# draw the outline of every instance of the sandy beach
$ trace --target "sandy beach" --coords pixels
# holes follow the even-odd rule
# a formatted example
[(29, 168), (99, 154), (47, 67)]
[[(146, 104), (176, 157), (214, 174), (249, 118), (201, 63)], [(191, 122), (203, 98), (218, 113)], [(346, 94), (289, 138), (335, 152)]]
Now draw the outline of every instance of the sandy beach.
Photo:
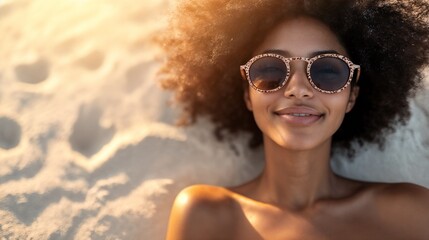
[[(164, 239), (170, 207), (177, 193), (186, 186), (199, 183), (227, 186), (240, 184), (256, 176), (263, 167), (261, 150), (252, 151), (247, 148), (247, 135), (238, 136), (235, 142), (218, 142), (211, 133), (212, 125), (203, 118), (192, 126), (181, 128), (174, 125), (179, 109), (170, 103), (171, 93), (161, 90), (155, 74), (162, 60), (159, 49), (150, 44), (150, 39), (162, 29), (172, 0), (115, 1), (111, 0), (0, 0), (0, 31), (2, 36), (0, 50), (0, 239), (134, 239), (157, 240)], [(372, 145), (361, 146), (353, 162), (340, 154), (335, 156), (333, 167), (337, 173), (352, 178), (371, 181), (410, 182), (429, 187), (429, 81), (427, 76), (426, 85), (410, 102), (412, 114), (409, 122), (390, 135), (383, 151)]]

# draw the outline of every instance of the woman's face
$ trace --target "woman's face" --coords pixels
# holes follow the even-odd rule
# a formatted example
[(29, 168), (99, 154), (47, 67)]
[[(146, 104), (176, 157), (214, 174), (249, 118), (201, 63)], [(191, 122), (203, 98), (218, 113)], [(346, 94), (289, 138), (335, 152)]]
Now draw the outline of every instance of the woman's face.
[[(272, 141), (284, 148), (295, 150), (308, 150), (325, 144), (329, 144), (333, 135), (342, 123), (345, 113), (352, 109), (359, 89), (354, 87), (352, 93), (350, 85), (340, 93), (328, 94), (317, 91), (310, 84), (305, 73), (306, 61), (292, 61), (290, 76), (285, 86), (276, 92), (268, 93), (261, 93), (250, 87), (244, 96), (248, 109), (252, 111), (256, 122), (264, 135), (264, 141)], [(293, 19), (285, 20), (270, 32), (262, 43), (255, 51), (254, 55), (272, 51), (279, 52), (286, 57), (312, 57), (319, 52), (336, 52), (347, 57), (347, 52), (334, 34), (326, 25), (319, 21), (308, 17), (300, 17)]]

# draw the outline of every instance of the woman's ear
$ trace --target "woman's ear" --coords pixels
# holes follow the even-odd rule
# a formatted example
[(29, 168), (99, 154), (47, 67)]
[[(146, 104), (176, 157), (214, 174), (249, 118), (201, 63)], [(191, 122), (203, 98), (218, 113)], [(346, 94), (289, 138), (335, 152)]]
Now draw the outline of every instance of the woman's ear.
[(354, 106), (359, 93), (359, 87), (357, 86), (353, 86), (350, 94), (346, 110), (346, 113), (350, 112), (353, 108)]
[(253, 109), (250, 97), (249, 89), (247, 87), (244, 92), (244, 99), (246, 106), (249, 111), (252, 111)]

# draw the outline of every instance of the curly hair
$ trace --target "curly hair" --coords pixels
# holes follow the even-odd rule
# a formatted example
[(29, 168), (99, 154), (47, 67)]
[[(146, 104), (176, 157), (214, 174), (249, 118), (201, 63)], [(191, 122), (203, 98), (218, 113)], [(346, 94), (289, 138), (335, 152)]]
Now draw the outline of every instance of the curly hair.
[(351, 151), (353, 141), (357, 141), (361, 145), (365, 142), (383, 144), (386, 133), (392, 131), (397, 123), (404, 123), (410, 117), (408, 99), (422, 83), (422, 69), (427, 64), (429, 56), (429, 3), (425, 0), (358, 0), (354, 1), (342, 0), (188, 0), (179, 2), (171, 17), (168, 28), (158, 40), (168, 55), (160, 76), (163, 87), (175, 92), (176, 101), (183, 105), (183, 123), (191, 125), (199, 116), (206, 116), (214, 123), (216, 136), (220, 139), (227, 133), (250, 132), (252, 137), (249, 143), (251, 147), (256, 147), (262, 143), (262, 134), (256, 125), (252, 113), (247, 110), (243, 98), (245, 89), (238, 67), (251, 58), (251, 54), (272, 28), (285, 18), (303, 15), (315, 18), (329, 26), (343, 44), (353, 62), (361, 65), (360, 94), (352, 111), (348, 113), (339, 129), (333, 136), (333, 144)]

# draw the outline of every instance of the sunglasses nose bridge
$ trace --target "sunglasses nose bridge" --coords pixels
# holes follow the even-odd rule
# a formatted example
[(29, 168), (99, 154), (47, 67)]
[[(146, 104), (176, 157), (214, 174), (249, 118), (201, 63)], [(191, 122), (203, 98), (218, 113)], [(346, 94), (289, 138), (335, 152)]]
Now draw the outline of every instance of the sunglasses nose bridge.
[[(291, 75), (296, 73), (297, 71), (299, 72), (303, 72), (306, 74), (309, 62), (309, 59), (304, 57), (292, 57), (294, 58), (290, 58), (288, 64), (290, 69), (290, 73)], [(292, 66), (293, 64), (293, 68)]]
[[(308, 78), (307, 69), (309, 62), (308, 58), (299, 57), (295, 57), (289, 59), (290, 74), (283, 93), (287, 97), (296, 97), (300, 98), (305, 97), (312, 97), (314, 93), (312, 87)], [(294, 62), (293, 67), (290, 65)]]

